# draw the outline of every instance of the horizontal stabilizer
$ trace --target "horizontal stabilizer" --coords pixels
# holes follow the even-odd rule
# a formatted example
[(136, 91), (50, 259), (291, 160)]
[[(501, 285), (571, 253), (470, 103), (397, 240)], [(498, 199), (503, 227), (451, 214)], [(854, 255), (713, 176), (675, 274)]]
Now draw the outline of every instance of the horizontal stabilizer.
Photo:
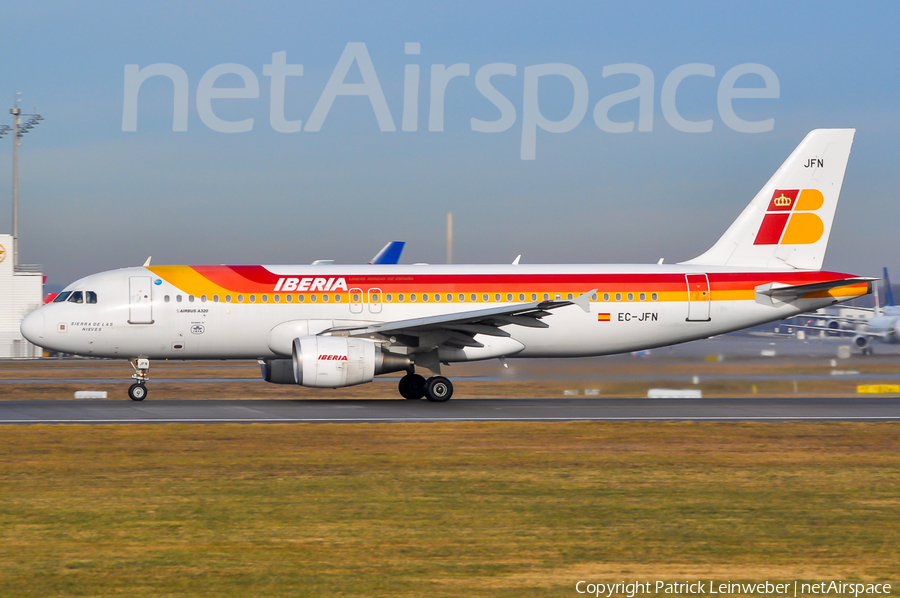
[(813, 293), (864, 283), (868, 283), (871, 288), (871, 283), (878, 280), (877, 278), (863, 277), (855, 277), (801, 285), (789, 285), (781, 283), (770, 283), (756, 287), (755, 290), (757, 294), (765, 295), (783, 302), (789, 302), (806, 296)]

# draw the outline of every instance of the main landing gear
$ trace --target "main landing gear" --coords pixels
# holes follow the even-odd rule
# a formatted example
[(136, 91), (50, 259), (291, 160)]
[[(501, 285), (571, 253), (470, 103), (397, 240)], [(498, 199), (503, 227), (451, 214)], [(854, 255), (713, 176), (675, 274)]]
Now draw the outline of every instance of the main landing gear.
[(129, 387), (128, 392), (129, 398), (134, 401), (141, 401), (145, 399), (148, 392), (145, 385), (149, 378), (149, 372), (150, 364), (149, 359), (139, 358), (131, 361), (131, 364), (135, 372), (132, 377), (136, 382)]
[(442, 376), (434, 376), (426, 380), (424, 377), (418, 374), (412, 373), (401, 378), (399, 384), (399, 393), (405, 398), (411, 400), (418, 400), (424, 398), (432, 402), (443, 402), (447, 401), (452, 397), (453, 391), (453, 386), (450, 380)]

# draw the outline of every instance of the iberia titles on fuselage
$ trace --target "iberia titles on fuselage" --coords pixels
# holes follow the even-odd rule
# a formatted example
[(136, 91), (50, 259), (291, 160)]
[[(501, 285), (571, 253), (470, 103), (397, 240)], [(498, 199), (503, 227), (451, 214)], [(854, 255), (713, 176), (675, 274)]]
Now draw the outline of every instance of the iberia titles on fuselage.
[[(136, 381), (129, 392), (133, 399), (143, 399), (150, 359), (258, 359), (267, 382), (334, 388), (369, 382), (378, 374), (405, 370), (399, 389), (403, 397), (449, 400), (453, 384), (440, 374), (442, 364), (495, 358), (574, 357), (614, 354), (685, 342), (784, 318), (867, 294), (873, 279), (821, 269), (854, 133), (851, 128), (811, 131), (712, 249), (697, 258), (677, 264), (629, 265), (530, 265), (190, 266), (146, 266), (99, 273), (70, 284), (55, 300), (27, 316), (21, 331), (35, 345), (73, 354), (134, 359)], [(415, 370), (429, 370), (428, 380)]]

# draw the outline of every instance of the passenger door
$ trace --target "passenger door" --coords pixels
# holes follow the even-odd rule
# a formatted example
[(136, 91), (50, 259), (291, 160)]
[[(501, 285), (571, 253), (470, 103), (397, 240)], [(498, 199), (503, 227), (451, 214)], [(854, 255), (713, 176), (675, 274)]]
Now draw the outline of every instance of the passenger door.
[(710, 291), (708, 278), (706, 274), (689, 274), (685, 276), (688, 289), (688, 312), (687, 321), (710, 321)]
[(129, 324), (153, 324), (152, 311), (152, 302), (151, 297), (152, 279), (148, 276), (131, 276), (129, 280)]

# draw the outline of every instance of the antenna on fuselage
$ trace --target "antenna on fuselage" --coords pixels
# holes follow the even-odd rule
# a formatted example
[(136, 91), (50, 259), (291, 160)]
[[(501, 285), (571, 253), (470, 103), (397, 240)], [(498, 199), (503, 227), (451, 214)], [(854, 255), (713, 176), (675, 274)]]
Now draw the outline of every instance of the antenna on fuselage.
[(144, 263), (143, 262), (143, 267), (149, 267), (151, 262), (152, 256), (148, 256), (148, 257)]

